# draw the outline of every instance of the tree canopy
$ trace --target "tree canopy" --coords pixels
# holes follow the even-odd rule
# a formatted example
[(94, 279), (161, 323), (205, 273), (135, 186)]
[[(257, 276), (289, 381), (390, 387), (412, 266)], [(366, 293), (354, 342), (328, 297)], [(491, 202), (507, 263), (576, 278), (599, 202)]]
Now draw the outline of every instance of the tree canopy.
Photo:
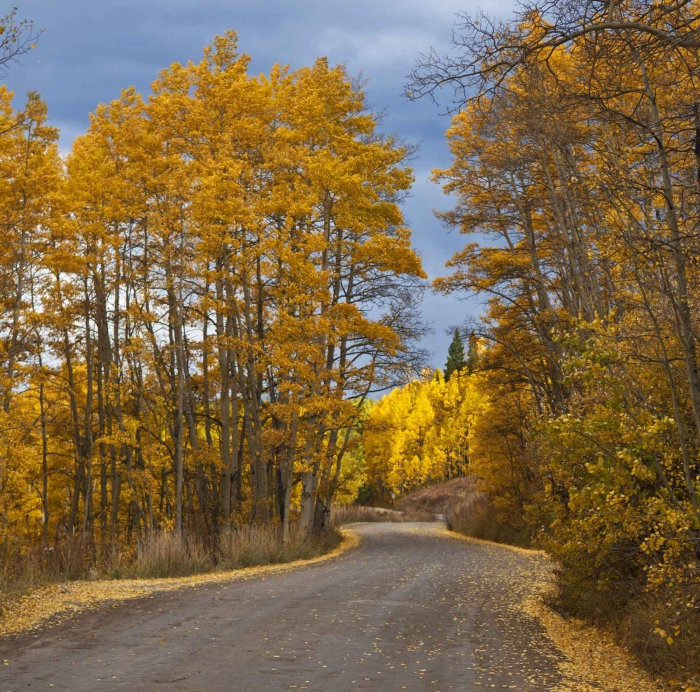
[(425, 276), (398, 203), (414, 181), (405, 145), (379, 133), (358, 81), (324, 59), (294, 72), (277, 65), (266, 75), (252, 76), (233, 32), (216, 38), (198, 63), (174, 64), (160, 72), (147, 99), (129, 87), (113, 102), (100, 105), (65, 160), (58, 154), (58, 131), (47, 124), (47, 106), (33, 93), (22, 110), (15, 110), (10, 92), (0, 86), (0, 208), (4, 237), (0, 253), (0, 438), (1, 540), (52, 543), (79, 533), (103, 549), (163, 530), (214, 538), (221, 526), (251, 522), (280, 525), (286, 536), (293, 515), (308, 532), (326, 525), (332, 500), (352, 480), (342, 467), (358, 445), (354, 432), (369, 394), (405, 381), (407, 371), (420, 371), (422, 326), (416, 311)]

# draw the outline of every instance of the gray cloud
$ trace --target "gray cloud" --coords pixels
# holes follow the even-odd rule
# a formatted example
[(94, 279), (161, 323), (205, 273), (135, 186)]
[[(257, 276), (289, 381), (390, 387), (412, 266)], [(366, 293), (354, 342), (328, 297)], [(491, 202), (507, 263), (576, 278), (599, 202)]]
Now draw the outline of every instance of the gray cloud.
[[(448, 209), (450, 202), (428, 178), (432, 169), (449, 165), (449, 155), (443, 135), (449, 123), (432, 103), (409, 103), (400, 96), (404, 80), (419, 53), (432, 47), (446, 51), (457, 11), (475, 9), (475, 0), (441, 0), (435, 4), (419, 0), (361, 0), (343, 3), (319, 0), (260, 0), (253, 2), (215, 0), (29, 0), (19, 4), (19, 16), (34, 19), (36, 26), (45, 29), (38, 48), (10, 67), (7, 83), (18, 95), (37, 89), (48, 102), (52, 123), (62, 130), (61, 148), (68, 150), (73, 139), (88, 126), (88, 115), (98, 103), (118, 98), (121, 88), (132, 85), (145, 93), (160, 68), (176, 61), (200, 60), (202, 47), (228, 28), (238, 31), (241, 50), (251, 55), (253, 72), (266, 72), (273, 63), (291, 64), (292, 69), (309, 63), (322, 54), (333, 63), (346, 63), (352, 74), (362, 71), (369, 80), (367, 96), (377, 109), (387, 108), (389, 114), (382, 127), (422, 146), (415, 163), (417, 179), (412, 197), (405, 203), (405, 212), (414, 230), (414, 239), (431, 279), (443, 272), (445, 261), (464, 244), (464, 238), (444, 228), (432, 214), (432, 208)], [(426, 345), (434, 352), (433, 364), (442, 366), (450, 338), (444, 331), (480, 309), (476, 302), (428, 295), (424, 304), (424, 314), (436, 330)], [(513, 0), (491, 0), (486, 9), (502, 14), (512, 9)]]

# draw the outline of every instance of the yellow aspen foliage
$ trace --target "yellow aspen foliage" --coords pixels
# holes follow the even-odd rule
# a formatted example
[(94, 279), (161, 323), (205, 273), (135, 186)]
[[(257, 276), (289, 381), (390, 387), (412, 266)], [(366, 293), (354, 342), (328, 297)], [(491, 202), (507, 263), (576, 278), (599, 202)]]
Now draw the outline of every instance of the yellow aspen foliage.
[(385, 500), (407, 493), (424, 485), (464, 476), (473, 472), (472, 459), (473, 428), (484, 409), (484, 399), (478, 390), (478, 377), (461, 370), (445, 381), (440, 370), (425, 372), (422, 378), (392, 391), (373, 406), (363, 429), (362, 446), (364, 450), (368, 481)]
[(0, 401), (0, 539), (8, 561), (77, 542), (97, 564), (117, 554), (130, 560), (139, 541), (162, 529), (191, 534), (211, 544), (223, 526), (245, 523), (275, 524), (286, 538), (294, 521), (309, 533), (327, 527), (333, 499), (352, 500), (365, 479), (358, 429), (374, 391), (395, 385), (413, 366), (424, 329), (415, 309), (426, 279), (398, 203), (414, 181), (405, 145), (377, 131), (378, 116), (368, 107), (360, 82), (323, 58), (295, 72), (278, 65), (262, 76), (249, 74), (249, 56), (239, 54), (235, 32), (227, 32), (205, 48), (201, 61), (168, 66), (156, 78), (147, 98), (128, 87), (110, 103), (99, 105), (65, 161), (57, 154), (57, 131), (46, 125), (46, 106), (32, 93), (24, 111), (14, 111), (9, 93), (0, 87), (0, 221), (6, 241), (0, 249)]

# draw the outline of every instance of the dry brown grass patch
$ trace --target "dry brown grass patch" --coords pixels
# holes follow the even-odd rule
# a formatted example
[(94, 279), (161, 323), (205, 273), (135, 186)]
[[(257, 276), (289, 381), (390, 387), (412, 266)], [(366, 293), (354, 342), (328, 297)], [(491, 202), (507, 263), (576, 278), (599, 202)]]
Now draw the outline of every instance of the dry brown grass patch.
[(332, 521), (334, 525), (339, 526), (352, 523), (361, 522), (394, 522), (398, 523), (411, 522), (432, 522), (436, 521), (435, 513), (420, 511), (398, 511), (388, 509), (351, 505), (347, 506), (339, 506), (334, 508), (332, 514)]

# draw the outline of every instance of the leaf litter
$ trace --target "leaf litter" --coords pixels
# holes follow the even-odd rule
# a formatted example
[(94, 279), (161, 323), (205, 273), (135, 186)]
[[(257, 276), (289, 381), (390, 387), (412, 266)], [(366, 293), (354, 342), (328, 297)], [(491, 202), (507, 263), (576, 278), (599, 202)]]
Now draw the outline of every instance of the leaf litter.
[(358, 534), (347, 528), (340, 528), (343, 540), (337, 547), (325, 554), (308, 559), (300, 559), (285, 563), (206, 573), (186, 577), (166, 578), (78, 581), (51, 585), (35, 589), (16, 600), (5, 605), (0, 616), (0, 637), (15, 634), (35, 631), (43, 626), (60, 624), (85, 611), (93, 609), (111, 601), (114, 608), (121, 602), (165, 592), (217, 583), (251, 579), (255, 577), (265, 577), (324, 562), (337, 557), (357, 547), (361, 540)]
[[(668, 692), (671, 688), (687, 692), (700, 692), (699, 687), (676, 685), (671, 681), (655, 679), (642, 669), (631, 654), (617, 644), (611, 634), (575, 618), (564, 618), (545, 603), (554, 592), (556, 584), (552, 565), (545, 577), (535, 580), (529, 589), (529, 593), (516, 607), (540, 622), (549, 638), (565, 657), (565, 661), (557, 663), (563, 681), (551, 692)], [(545, 551), (529, 549), (477, 539), (453, 532), (443, 527), (438, 530), (442, 536), (452, 539), (487, 545), (537, 557), (546, 557)]]

